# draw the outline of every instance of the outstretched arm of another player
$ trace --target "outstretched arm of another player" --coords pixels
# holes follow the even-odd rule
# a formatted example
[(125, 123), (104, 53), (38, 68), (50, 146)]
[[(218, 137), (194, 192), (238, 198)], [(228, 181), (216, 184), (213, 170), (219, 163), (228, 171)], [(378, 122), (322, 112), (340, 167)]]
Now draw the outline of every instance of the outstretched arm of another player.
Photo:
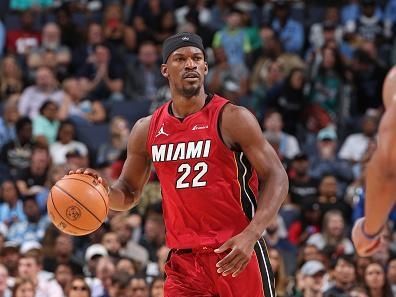
[[(107, 182), (100, 177), (95, 170), (88, 168), (79, 168), (75, 173), (81, 173), (90, 175), (98, 179), (105, 187), (108, 187), (109, 194), (109, 205), (111, 209), (119, 211), (127, 210), (133, 207), (137, 204), (144, 186), (148, 180), (150, 171), (151, 162), (146, 148), (146, 144), (151, 116), (139, 120), (133, 128), (130, 134), (127, 147), (127, 156), (120, 176), (116, 182), (109, 187), (107, 186)], [(73, 174), (72, 170), (69, 174)]]
[(358, 220), (355, 225), (352, 232), (352, 238), (358, 253), (362, 256), (369, 256), (376, 252), (377, 248), (380, 246), (381, 232), (388, 218), (390, 212), (395, 203), (396, 183), (396, 129), (396, 101), (393, 101), (387, 108), (379, 126), (377, 147), (373, 155), (366, 168), (366, 187), (365, 210), (365, 217)]
[(237, 276), (246, 267), (250, 260), (255, 245), (257, 241), (262, 235), (268, 225), (277, 214), (280, 207), (286, 197), (288, 190), (288, 177), (276, 153), (272, 147), (264, 138), (260, 127), (255, 117), (245, 108), (229, 104), (223, 110), (221, 125), (221, 132), (224, 141), (230, 148), (241, 151), (246, 155), (249, 161), (256, 171), (262, 184), (262, 190), (259, 195), (256, 212), (251, 222), (243, 232), (230, 239), (215, 251), (220, 253), (231, 250), (222, 260), (217, 263), (218, 271), (224, 275), (232, 274), (232, 276)]

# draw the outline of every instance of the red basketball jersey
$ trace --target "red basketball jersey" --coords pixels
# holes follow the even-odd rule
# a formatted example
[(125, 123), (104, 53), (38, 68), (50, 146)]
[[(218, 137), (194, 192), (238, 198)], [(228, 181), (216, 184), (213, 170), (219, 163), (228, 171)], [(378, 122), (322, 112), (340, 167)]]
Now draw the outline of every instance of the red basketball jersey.
[(150, 125), (147, 146), (150, 155), (161, 184), (167, 245), (171, 248), (192, 248), (206, 246), (218, 246), (233, 236), (241, 232), (248, 224), (254, 214), (258, 189), (258, 183), (257, 176), (243, 153), (236, 153), (227, 148), (220, 137), (218, 127), (219, 115), (224, 107), (229, 101), (215, 94), (200, 111), (188, 116), (181, 121), (169, 113), (169, 102), (156, 110), (152, 117)]

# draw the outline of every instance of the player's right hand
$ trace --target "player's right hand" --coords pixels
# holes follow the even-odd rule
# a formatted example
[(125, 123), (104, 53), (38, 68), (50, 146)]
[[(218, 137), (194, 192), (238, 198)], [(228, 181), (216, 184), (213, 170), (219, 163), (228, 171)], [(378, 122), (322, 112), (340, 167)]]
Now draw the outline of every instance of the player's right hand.
[(109, 193), (109, 186), (106, 180), (101, 177), (96, 170), (89, 168), (78, 168), (78, 169), (74, 171), (72, 170), (68, 172), (68, 175), (75, 174), (83, 174), (91, 176), (98, 180), (98, 182), (102, 184)]
[(355, 246), (355, 248), (358, 254), (363, 257), (368, 257), (372, 255), (378, 250), (381, 245), (381, 234), (378, 235), (371, 238), (364, 234), (364, 222), (365, 218), (361, 218), (356, 221), (354, 226), (352, 230), (352, 240)]

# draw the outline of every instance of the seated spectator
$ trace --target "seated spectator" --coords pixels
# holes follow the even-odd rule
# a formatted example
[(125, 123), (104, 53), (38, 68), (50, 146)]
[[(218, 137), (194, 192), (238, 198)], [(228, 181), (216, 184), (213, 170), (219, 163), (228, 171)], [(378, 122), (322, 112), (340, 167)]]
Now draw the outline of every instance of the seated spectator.
[(270, 261), (271, 267), (274, 274), (275, 284), (275, 288), (276, 296), (281, 297), (286, 297), (287, 295), (287, 289), (288, 277), (286, 273), (286, 270), (283, 257), (282, 256), (277, 249), (273, 248), (269, 248), (268, 254)]
[(50, 223), (50, 221), (47, 215), (41, 215), (37, 202), (34, 197), (29, 197), (31, 198), (26, 198), (23, 202), (23, 209), (27, 219), (28, 220), (16, 222), (10, 226), (9, 231), (7, 236), (8, 240), (16, 242), (21, 245), (25, 241), (32, 241), (41, 242), (44, 237), (45, 231)]
[(32, 297), (37, 296), (37, 291), (36, 286), (31, 278), (17, 278), (13, 287), (12, 293), (12, 297)]
[(4, 180), (0, 186), (0, 195), (1, 199), (0, 208), (0, 221), (7, 225), (8, 227), (15, 223), (20, 222), (26, 222), (26, 216), (23, 210), (23, 204), (15, 182), (11, 180)]
[(264, 137), (275, 137), (279, 139), (278, 144), (279, 142), (279, 154), (289, 160), (294, 158), (300, 151), (298, 143), (296, 138), (292, 135), (286, 133), (282, 131), (283, 125), (283, 121), (282, 116), (278, 111), (271, 110), (266, 113), (263, 125), (264, 131)]
[(7, 267), (2, 264), (0, 264), (0, 295), (4, 297), (11, 297), (11, 292), (8, 287), (7, 283), (9, 275), (8, 272)]
[(15, 57), (11, 55), (9, 55), (1, 59), (0, 66), (0, 100), (5, 100), (13, 95), (17, 95), (21, 94), (24, 86), (23, 76), (21, 68), (18, 63)]
[(316, 245), (319, 249), (323, 251), (331, 258), (337, 257), (341, 255), (352, 255), (354, 252), (354, 248), (351, 240), (347, 238), (346, 233), (347, 230), (344, 219), (340, 211), (336, 210), (331, 210), (324, 215), (323, 222), (322, 233), (317, 233), (312, 235), (308, 238), (307, 243)]
[(82, 277), (77, 276), (72, 279), (71, 284), (67, 291), (66, 297), (91, 297), (91, 289)]
[(233, 65), (229, 62), (227, 56), (226, 56), (224, 47), (220, 47), (214, 48), (215, 62), (216, 64), (210, 68), (206, 79), (207, 89), (212, 93), (216, 93), (227, 98), (231, 101), (235, 103), (239, 103), (242, 98), (247, 95), (248, 89), (248, 70), (244, 63), (237, 64)]
[(61, 32), (59, 26), (55, 23), (48, 23), (43, 26), (42, 31), (42, 38), (40, 47), (32, 51), (29, 55), (28, 60), (32, 55), (36, 55), (40, 56), (45, 59), (45, 55), (48, 53), (52, 53), (52, 59), (51, 63), (59, 79), (63, 79), (68, 73), (68, 69), (71, 62), (71, 52), (67, 46), (61, 44), (62, 37)]
[(128, 100), (149, 100), (154, 101), (159, 88), (160, 88), (166, 84), (166, 79), (162, 76), (158, 62), (159, 57), (158, 56), (156, 47), (154, 43), (150, 41), (146, 41), (141, 43), (138, 50), (138, 55), (136, 63), (128, 65), (125, 74), (125, 93)]
[(103, 29), (105, 41), (113, 47), (118, 47), (122, 43), (124, 31), (123, 8), (120, 3), (114, 2), (106, 5), (103, 15)]
[(19, 119), (19, 115), (16, 102), (15, 102), (11, 100), (7, 100), (4, 105), (3, 108), (3, 114), (1, 118), (0, 116), (0, 150), (1, 150), (3, 146), (7, 143), (11, 141), (15, 141), (16, 137), (16, 123)]
[(6, 48), (8, 53), (22, 55), (26, 55), (33, 49), (38, 48), (41, 37), (41, 34), (34, 29), (34, 14), (32, 10), (27, 10), (20, 13), (19, 22), (20, 20), (20, 28), (15, 29), (7, 31), (6, 44)]
[(88, 95), (88, 99), (95, 100), (123, 100), (124, 98), (122, 93), (124, 86), (123, 79), (123, 65), (112, 60), (111, 52), (108, 47), (102, 44), (96, 45), (92, 53), (84, 64), (80, 66), (78, 74)]
[(331, 296), (347, 297), (349, 291), (356, 283), (356, 268), (354, 260), (351, 256), (342, 255), (333, 260), (332, 265), (332, 269), (331, 273), (334, 283), (324, 292), (323, 297), (333, 297)]
[(114, 232), (109, 231), (109, 232), (104, 233), (102, 239), (102, 244), (106, 249), (110, 258), (112, 258), (116, 263), (119, 258), (120, 258), (120, 254), (119, 254), (121, 247), (121, 245), (116, 233)]
[(64, 97), (63, 91), (58, 88), (58, 83), (52, 70), (48, 67), (42, 66), (37, 69), (35, 84), (29, 87), (24, 90), (19, 101), (19, 111), (22, 116), (28, 116), (32, 119), (39, 114), (39, 109), (47, 99), (55, 102), (59, 106), (61, 105)]
[(57, 136), (60, 123), (58, 119), (58, 110), (59, 110), (58, 106), (55, 102), (48, 100), (43, 103), (39, 111), (39, 115), (35, 116), (32, 121), (33, 135), (35, 137), (36, 141), (40, 143), (45, 145), (49, 145), (55, 142)]
[(71, 286), (74, 275), (70, 264), (58, 264), (55, 269), (54, 276), (57, 282), (61, 287), (65, 295), (67, 291)]
[(132, 294), (131, 296), (133, 297), (138, 296), (145, 297), (149, 297), (149, 288), (146, 280), (144, 276), (142, 276), (136, 275), (131, 278), (129, 282), (129, 289)]
[(387, 271), (387, 280), (389, 284), (391, 287), (393, 294), (396, 295), (396, 257), (392, 257), (388, 262)]
[(24, 196), (32, 196), (37, 194), (43, 190), (46, 182), (51, 161), (50, 155), (47, 147), (36, 146), (33, 149), (31, 157), (30, 166), (19, 173), (16, 177), (16, 183), (18, 187), (19, 192)]
[(66, 156), (68, 152), (74, 152), (78, 151), (83, 157), (88, 158), (88, 149), (84, 143), (75, 140), (75, 125), (70, 121), (65, 121), (61, 122), (58, 132), (58, 136), (56, 142), (50, 145), (50, 152), (52, 160), (54, 164), (66, 164), (67, 162)]
[(7, 284), (12, 285), (13, 282), (18, 275), (18, 263), (20, 255), (19, 250), (19, 245), (16, 243), (8, 241), (9, 242), (5, 242), (0, 254), (1, 258), (2, 264), (7, 268), (8, 272), (9, 279), (7, 280)]
[(165, 228), (163, 220), (162, 214), (154, 210), (147, 215), (144, 225), (144, 233), (139, 242), (140, 245), (144, 247), (148, 251), (150, 260), (155, 262), (157, 259), (157, 255), (156, 253), (157, 249), (163, 245), (165, 240)]
[(105, 256), (106, 257), (101, 257), (98, 261), (96, 268), (96, 278), (100, 281), (94, 281), (91, 286), (92, 293), (92, 297), (96, 297), (109, 296), (110, 291), (112, 283), (112, 279), (111, 279), (115, 272), (115, 265), (109, 257)]
[(149, 294), (149, 296), (154, 297), (164, 297), (164, 285), (165, 281), (163, 277), (156, 277), (158, 278), (154, 278), (150, 285)]
[(106, 111), (103, 105), (100, 101), (96, 100), (90, 100), (86, 99), (86, 94), (83, 85), (81, 81), (75, 78), (67, 78), (63, 83), (63, 89), (65, 93), (64, 99), (59, 111), (58, 118), (62, 120), (69, 118), (71, 118), (78, 121), (82, 119), (93, 123), (98, 123), (103, 122), (106, 118)]
[[(130, 277), (129, 275), (122, 273), (120, 273), (116, 272), (115, 274), (111, 276), (111, 284), (109, 289), (108, 296), (112, 297), (115, 296), (128, 296), (128, 292), (130, 296), (134, 296), (129, 285)], [(140, 296), (142, 295), (137, 295)]]
[(110, 143), (106, 143), (102, 144), (99, 148), (97, 159), (97, 163), (100, 164), (107, 162), (111, 163), (117, 160), (121, 154), (126, 148), (130, 131), (128, 123), (125, 119), (119, 116), (116, 116), (112, 118), (110, 126), (110, 139), (111, 139)]
[(2, 163), (8, 167), (8, 174), (14, 177), (16, 176), (25, 169), (29, 167), (30, 165), (31, 156), (34, 144), (32, 136), (32, 123), (30, 119), (26, 117), (22, 117), (17, 121), (15, 125), (16, 133), (16, 139), (9, 142), (4, 145), (0, 153), (0, 159)]
[(322, 297), (323, 295), (322, 290), (324, 286), (324, 276), (326, 273), (326, 269), (322, 262), (315, 260), (310, 260), (303, 265), (300, 270), (301, 275), (303, 284), (302, 291), (304, 297)]
[(385, 268), (380, 262), (372, 261), (366, 268), (364, 274), (364, 282), (368, 292), (369, 296), (390, 297), (394, 296), (387, 280)]
[(137, 273), (138, 269), (137, 264), (131, 259), (124, 257), (122, 257), (117, 261), (116, 266), (116, 272), (118, 273), (122, 273), (128, 275), (129, 277), (134, 275)]

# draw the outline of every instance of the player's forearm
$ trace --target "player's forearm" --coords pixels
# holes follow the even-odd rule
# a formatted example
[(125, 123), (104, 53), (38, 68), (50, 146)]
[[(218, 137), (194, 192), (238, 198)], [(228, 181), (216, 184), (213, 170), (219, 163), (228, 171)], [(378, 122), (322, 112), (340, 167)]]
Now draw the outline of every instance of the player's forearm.
[(252, 220), (246, 229), (254, 233), (258, 239), (261, 237), (265, 230), (271, 222), (276, 216), (279, 210), (287, 195), (288, 191), (288, 178), (283, 166), (272, 171), (263, 182), (262, 188), (263, 188), (259, 195), (258, 200), (258, 204), (256, 212)]
[(123, 211), (128, 210), (136, 206), (139, 200), (142, 191), (137, 191), (130, 188), (126, 183), (121, 180), (117, 180), (109, 189), (109, 205), (110, 209), (118, 211)]

